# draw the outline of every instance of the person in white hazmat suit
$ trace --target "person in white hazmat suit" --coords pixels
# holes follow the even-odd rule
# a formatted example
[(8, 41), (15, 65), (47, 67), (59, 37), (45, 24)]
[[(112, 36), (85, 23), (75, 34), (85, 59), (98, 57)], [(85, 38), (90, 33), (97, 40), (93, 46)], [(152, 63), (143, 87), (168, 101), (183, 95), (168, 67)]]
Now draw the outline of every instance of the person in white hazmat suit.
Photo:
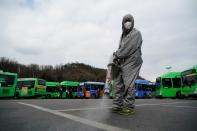
[(112, 112), (118, 113), (124, 115), (129, 115), (134, 114), (135, 91), (135, 81), (139, 74), (140, 69), (143, 62), (142, 57), (141, 49), (142, 41), (142, 37), (140, 31), (139, 31), (135, 28), (134, 27), (134, 19), (132, 15), (128, 14), (123, 17), (122, 24), (122, 34), (120, 39), (119, 48), (113, 54), (113, 63), (118, 66), (113, 66), (111, 70), (113, 70), (110, 72), (114, 72), (114, 69), (116, 73), (113, 74), (114, 86), (114, 95)]

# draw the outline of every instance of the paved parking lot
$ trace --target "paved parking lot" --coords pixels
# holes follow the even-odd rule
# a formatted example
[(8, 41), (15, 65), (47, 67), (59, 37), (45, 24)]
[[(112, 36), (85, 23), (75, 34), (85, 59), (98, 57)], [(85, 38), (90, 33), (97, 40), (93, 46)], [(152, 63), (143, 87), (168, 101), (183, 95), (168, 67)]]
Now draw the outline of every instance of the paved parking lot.
[(114, 131), (172, 131), (178, 130), (181, 131), (196, 131), (197, 113), (197, 100), (173, 99), (136, 99), (136, 111), (135, 115), (131, 116), (124, 116), (116, 114), (110, 112), (110, 108), (112, 107), (112, 99), (26, 99), (20, 99), (18, 100), (0, 100), (0, 130), (3, 131), (17, 130), (24, 131), (28, 131), (32, 130), (37, 131), (99, 131), (105, 130)]

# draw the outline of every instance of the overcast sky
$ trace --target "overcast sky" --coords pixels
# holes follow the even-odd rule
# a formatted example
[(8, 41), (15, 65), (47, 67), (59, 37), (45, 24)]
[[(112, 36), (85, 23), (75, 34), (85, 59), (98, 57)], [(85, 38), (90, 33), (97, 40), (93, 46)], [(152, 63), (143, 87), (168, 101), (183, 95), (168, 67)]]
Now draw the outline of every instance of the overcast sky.
[(27, 0), (0, 0), (0, 57), (4, 56), (16, 60), (20, 63), (25, 64), (30, 64), (32, 63), (46, 65), (54, 65), (75, 62), (80, 62), (101, 68), (106, 68), (107, 63), (110, 55), (118, 48), (118, 44), (121, 33), (121, 26), (122, 18), (125, 14), (130, 13), (134, 16), (135, 22), (135, 28), (141, 31), (143, 39), (142, 51), (144, 63), (141, 70), (140, 75), (150, 80), (154, 80), (157, 76), (168, 71), (164, 68), (171, 65), (172, 71), (183, 70), (197, 63), (197, 0), (110, 0)]

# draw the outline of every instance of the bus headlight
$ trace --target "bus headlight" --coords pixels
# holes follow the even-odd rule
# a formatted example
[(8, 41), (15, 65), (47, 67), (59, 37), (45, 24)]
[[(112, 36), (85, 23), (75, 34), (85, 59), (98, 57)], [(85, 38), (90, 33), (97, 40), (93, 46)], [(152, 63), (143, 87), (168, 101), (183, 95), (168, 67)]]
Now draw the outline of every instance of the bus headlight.
[(160, 95), (162, 95), (162, 91), (160, 91)]

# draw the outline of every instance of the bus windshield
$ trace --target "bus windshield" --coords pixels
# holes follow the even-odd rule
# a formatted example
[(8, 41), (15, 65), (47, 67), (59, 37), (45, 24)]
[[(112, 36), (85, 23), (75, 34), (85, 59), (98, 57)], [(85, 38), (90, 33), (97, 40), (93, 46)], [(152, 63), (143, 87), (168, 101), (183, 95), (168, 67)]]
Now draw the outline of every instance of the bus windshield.
[(28, 87), (29, 89), (34, 88), (35, 82), (36, 81), (31, 80), (33, 81), (18, 81), (17, 84), (17, 89), (21, 89), (23, 87)]
[(196, 84), (197, 83), (197, 79), (196, 70), (194, 69), (190, 69), (192, 70), (188, 70), (183, 72), (182, 73), (183, 84), (186, 85), (190, 86)]
[(90, 87), (88, 86), (84, 89), (86, 89), (86, 91), (90, 91)]
[(84, 87), (80, 86), (77, 88), (77, 91), (82, 92)]
[(62, 85), (61, 88), (63, 92), (66, 91), (67, 87), (68, 86)]
[(13, 75), (8, 75), (0, 74), (0, 86), (3, 87), (12, 87), (14, 83), (15, 79), (15, 76)]
[(143, 90), (146, 91), (151, 91), (152, 90), (151, 86), (147, 85), (142, 85)]
[(171, 79), (169, 78), (163, 78), (162, 80), (162, 84), (164, 88), (171, 88), (172, 86)]
[(59, 91), (58, 88), (59, 87), (53, 86), (47, 86), (46, 91), (49, 92), (55, 92)]
[(151, 91), (152, 89), (152, 87), (148, 85), (142, 84), (138, 84), (140, 85), (136, 86), (136, 90), (141, 91)]
[(157, 88), (161, 88), (160, 87), (161, 78), (159, 77), (155, 79), (157, 80), (156, 81), (155, 85)]
[(77, 92), (77, 87), (76, 86), (72, 86), (72, 88), (71, 86), (72, 92)]

